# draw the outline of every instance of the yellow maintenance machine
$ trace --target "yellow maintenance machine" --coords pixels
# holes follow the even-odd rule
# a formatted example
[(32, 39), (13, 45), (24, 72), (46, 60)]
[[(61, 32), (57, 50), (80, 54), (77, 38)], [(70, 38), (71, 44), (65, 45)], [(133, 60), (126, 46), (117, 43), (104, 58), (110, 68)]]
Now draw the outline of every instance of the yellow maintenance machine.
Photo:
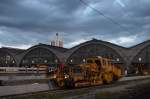
[(54, 79), (58, 85), (58, 86), (63, 87), (71, 88), (76, 87), (87, 86), (100, 85), (104, 83), (108, 83), (107, 84), (118, 80), (121, 76), (121, 73), (122, 71), (120, 67), (114, 65), (112, 60), (111, 59), (103, 58), (100, 56), (96, 56), (94, 57), (90, 57), (85, 59), (85, 63), (74, 66), (66, 66), (62, 69), (58, 69), (58, 72), (56, 74), (56, 78), (54, 78)]

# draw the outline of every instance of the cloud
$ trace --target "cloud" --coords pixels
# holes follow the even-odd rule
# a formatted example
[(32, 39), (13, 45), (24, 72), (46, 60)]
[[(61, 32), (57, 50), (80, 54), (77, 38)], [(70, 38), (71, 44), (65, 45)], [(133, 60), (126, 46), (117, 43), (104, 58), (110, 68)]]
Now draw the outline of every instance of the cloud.
[(134, 45), (135, 39), (137, 39), (137, 36), (131, 36), (129, 37), (120, 37), (116, 39), (110, 40), (110, 42), (120, 45), (125, 45), (123, 46), (130, 47), (133, 43)]
[(34, 45), (23, 45), (23, 44), (15, 46), (7, 45), (0, 44), (0, 47), (7, 47), (20, 49), (27, 49), (33, 46)]
[(144, 41), (150, 39), (150, 27), (149, 29), (150, 23), (150, 10), (149, 8), (150, 4), (150, 0), (138, 0), (140, 1), (134, 0), (83, 0), (93, 7), (98, 10), (102, 12), (107, 16), (125, 28), (120, 28), (120, 27), (96, 12), (90, 8), (86, 6), (78, 0), (20, 0), (0, 0), (0, 43), (5, 46), (23, 46), (34, 45), (38, 43), (43, 43), (50, 44), (50, 39), (57, 31), (64, 39), (65, 47), (71, 47), (82, 42), (95, 38), (108, 41), (113, 42), (122, 46), (126, 46), (130, 45), (131, 46)]
[[(122, 45), (126, 47), (130, 47), (139, 43), (141, 43), (141, 40), (145, 41), (143, 40), (149, 40), (149, 36), (148, 38), (149, 34), (145, 35), (145, 33), (139, 33), (139, 34), (128, 36), (124, 37), (126, 36), (119, 37), (116, 39), (108, 40), (111, 42), (119, 45), (122, 46)], [(139, 40), (139, 38), (140, 38), (140, 39)]]
[(84, 42), (88, 41), (84, 39), (79, 39), (77, 40), (72, 42), (66, 45), (68, 46), (65, 47), (72, 47)]
[(114, 1), (122, 7), (125, 7), (125, 4), (120, 0), (116, 0)]

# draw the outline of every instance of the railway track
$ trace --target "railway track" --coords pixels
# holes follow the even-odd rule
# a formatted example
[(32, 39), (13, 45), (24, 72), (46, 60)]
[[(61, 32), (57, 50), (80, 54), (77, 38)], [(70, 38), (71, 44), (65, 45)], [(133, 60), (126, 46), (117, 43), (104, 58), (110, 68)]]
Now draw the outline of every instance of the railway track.
[(121, 81), (106, 85), (87, 87), (83, 87), (72, 89), (65, 89), (59, 88), (51, 90), (42, 91), (38, 92), (27, 93), (21, 94), (11, 95), (5, 96), (1, 96), (0, 99), (11, 99), (13, 97), (17, 97), (30, 96), (35, 95), (41, 93), (46, 93), (44, 94), (49, 93), (60, 95), (72, 96), (77, 94), (81, 94), (82, 92), (82, 94), (89, 93), (92, 91), (94, 91), (98, 89), (102, 89), (111, 88), (124, 85), (127, 85), (128, 83), (141, 81), (144, 80), (150, 80), (150, 78), (143, 78), (141, 79), (126, 80)]

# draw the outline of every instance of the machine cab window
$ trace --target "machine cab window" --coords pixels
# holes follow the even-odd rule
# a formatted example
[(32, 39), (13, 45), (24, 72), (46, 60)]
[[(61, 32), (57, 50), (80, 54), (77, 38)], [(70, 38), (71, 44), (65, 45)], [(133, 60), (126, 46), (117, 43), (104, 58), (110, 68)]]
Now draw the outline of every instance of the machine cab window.
[(101, 70), (102, 66), (101, 61), (99, 60), (95, 60), (95, 62), (97, 65), (99, 70)]
[(74, 73), (77, 74), (81, 74), (81, 69), (79, 68), (74, 68)]
[(89, 60), (91, 59), (87, 60), (87, 63), (93, 63), (93, 60)]
[(95, 60), (95, 63), (99, 66), (101, 66), (101, 64), (100, 60)]

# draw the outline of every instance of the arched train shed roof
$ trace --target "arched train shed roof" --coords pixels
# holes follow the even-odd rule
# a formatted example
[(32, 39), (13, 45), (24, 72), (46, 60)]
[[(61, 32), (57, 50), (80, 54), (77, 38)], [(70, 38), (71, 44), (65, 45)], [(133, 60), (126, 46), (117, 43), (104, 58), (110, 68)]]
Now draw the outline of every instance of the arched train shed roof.
[(31, 51), (37, 48), (43, 48), (48, 50), (56, 56), (59, 60), (60, 62), (61, 60), (60, 61), (61, 53), (62, 53), (68, 50), (68, 49), (60, 47), (50, 46), (52, 45), (41, 44), (40, 42), (40, 44), (33, 46), (28, 49), (22, 53), (18, 55), (15, 57), (17, 60), (17, 65), (19, 65), (23, 58)]
[(95, 39), (88, 41), (80, 44), (72, 48), (65, 52), (64, 57), (62, 58), (66, 59), (63, 61), (66, 61), (74, 52), (80, 48), (90, 44), (98, 44), (103, 45), (110, 48), (120, 55), (120, 56), (123, 60), (124, 62), (123, 56), (124, 58), (124, 51), (126, 48), (120, 46), (107, 42)]
[(70, 56), (75, 52), (82, 47), (83, 47), (90, 44), (98, 44), (103, 45), (112, 49), (121, 56), (127, 66), (129, 66), (132, 62), (134, 58), (137, 55), (147, 47), (150, 46), (150, 40), (148, 40), (142, 43), (136, 45), (129, 48), (127, 48), (120, 46), (117, 45), (112, 43), (100, 40), (94, 39), (89, 41), (88, 41), (80, 44), (69, 49), (60, 47), (50, 46), (52, 45), (41, 44), (41, 43), (37, 45), (33, 46), (30, 48), (26, 50), (19, 49), (7, 47), (4, 47), (0, 48), (0, 50), (7, 53), (11, 56), (13, 57), (13, 58), (19, 67), (19, 65), (20, 63), (23, 58), (31, 51), (37, 48), (44, 48), (48, 50), (54, 54), (61, 62), (65, 63)]
[(132, 64), (131, 63), (134, 58), (134, 56), (135, 58), (137, 54), (138, 55), (141, 51), (145, 50), (143, 49), (149, 46), (150, 46), (150, 40), (146, 40), (148, 41), (143, 42), (132, 47), (127, 50), (129, 51), (125, 54), (128, 54), (128, 58), (130, 63), (128, 64)]
[(14, 48), (6, 47), (2, 47), (1, 49), (0, 47), (0, 51), (8, 53), (14, 60), (17, 65), (17, 60), (15, 56), (25, 51), (26, 50)]

